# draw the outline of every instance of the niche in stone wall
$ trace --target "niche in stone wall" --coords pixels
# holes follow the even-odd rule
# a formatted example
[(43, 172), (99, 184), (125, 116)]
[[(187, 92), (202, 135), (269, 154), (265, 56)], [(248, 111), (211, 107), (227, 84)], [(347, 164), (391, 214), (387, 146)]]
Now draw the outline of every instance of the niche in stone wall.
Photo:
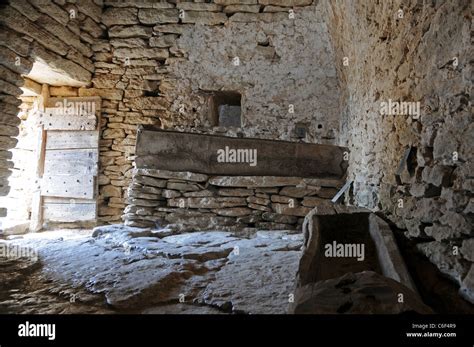
[(211, 92), (209, 101), (210, 105), (210, 117), (212, 125), (226, 127), (241, 127), (241, 94), (234, 91), (215, 91)]

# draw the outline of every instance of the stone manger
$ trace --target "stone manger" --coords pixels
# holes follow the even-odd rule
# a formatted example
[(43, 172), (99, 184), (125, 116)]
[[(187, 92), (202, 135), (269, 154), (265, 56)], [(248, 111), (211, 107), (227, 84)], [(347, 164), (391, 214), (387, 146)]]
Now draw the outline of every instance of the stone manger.
[[(383, 219), (366, 209), (351, 206), (336, 205), (328, 207), (316, 207), (306, 216), (303, 227), (304, 243), (295, 285), (295, 300), (290, 306), (290, 313), (361, 313), (365, 310), (377, 310), (372, 313), (398, 313), (409, 310), (415, 310), (421, 313), (427, 313), (431, 310), (421, 302), (419, 295), (402, 257), (390, 227)], [(335, 245), (343, 247), (327, 252)], [(361, 255), (354, 250), (362, 250)], [(344, 254), (349, 250), (350, 254)]]
[[(140, 127), (137, 138), (136, 157), (136, 168), (133, 173), (132, 183), (128, 190), (128, 205), (123, 216), (126, 225), (139, 227), (168, 226), (182, 231), (205, 230), (249, 231), (262, 230), (297, 230), (301, 228), (304, 217), (314, 206), (331, 206), (330, 200), (344, 183), (346, 164), (343, 158), (346, 148), (334, 146), (218, 136), (159, 130), (152, 127)], [(245, 163), (222, 163), (217, 160), (217, 153), (225, 147), (254, 149), (258, 156), (258, 165), (252, 166)]]

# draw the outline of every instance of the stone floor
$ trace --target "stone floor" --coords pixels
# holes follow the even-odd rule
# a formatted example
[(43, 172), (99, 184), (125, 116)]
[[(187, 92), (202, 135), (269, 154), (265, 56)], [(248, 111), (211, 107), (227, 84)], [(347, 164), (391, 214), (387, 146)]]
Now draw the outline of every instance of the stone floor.
[[(60, 230), (31, 234), (0, 241), (0, 313), (190, 313), (194, 314), (221, 313), (259, 313), (278, 314), (287, 312), (298, 264), (302, 242), (302, 234), (288, 231), (260, 231), (251, 237), (236, 236), (228, 232), (212, 231), (171, 235), (169, 230), (156, 231), (115, 225), (91, 230)], [(6, 250), (11, 254), (19, 248), (32, 250), (30, 255), (15, 259), (5, 257)]]

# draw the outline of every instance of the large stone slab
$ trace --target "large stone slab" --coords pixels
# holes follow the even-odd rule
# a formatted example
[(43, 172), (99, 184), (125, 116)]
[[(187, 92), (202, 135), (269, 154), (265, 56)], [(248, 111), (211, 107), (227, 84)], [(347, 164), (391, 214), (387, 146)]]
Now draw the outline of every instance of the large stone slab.
[[(345, 175), (347, 164), (343, 157), (347, 149), (336, 146), (247, 138), (235, 138), (220, 136), (170, 131), (166, 131), (150, 126), (141, 126), (138, 131), (137, 138), (136, 163), (138, 168), (160, 169), (175, 171), (189, 171), (198, 173), (218, 175), (263, 176), (277, 176), (291, 177), (297, 173), (299, 177), (316, 178), (341, 178)], [(221, 154), (224, 150), (228, 155), (233, 150), (241, 150), (241, 159), (232, 163), (232, 157), (222, 158)], [(245, 156), (245, 151), (257, 156), (252, 159), (249, 155)]]
[(297, 185), (301, 182), (301, 178), (295, 177), (288, 177), (266, 176), (219, 176), (210, 178), (209, 184), (217, 186), (226, 187), (274, 187), (292, 185)]
[(179, 172), (165, 170), (143, 169), (136, 169), (133, 175), (138, 175), (147, 176), (166, 179), (176, 179), (190, 181), (199, 182), (203, 182), (207, 180), (208, 176), (206, 175), (183, 171)]

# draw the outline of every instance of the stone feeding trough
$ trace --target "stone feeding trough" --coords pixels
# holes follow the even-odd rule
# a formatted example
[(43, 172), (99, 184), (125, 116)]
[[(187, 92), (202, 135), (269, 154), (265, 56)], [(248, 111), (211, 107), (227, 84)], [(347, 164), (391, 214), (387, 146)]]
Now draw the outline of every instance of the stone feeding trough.
[(316, 207), (306, 217), (303, 225), (304, 239), (303, 251), (296, 280), (295, 301), (290, 307), (290, 313), (361, 313), (369, 307), (379, 313), (396, 313), (412, 310), (420, 312), (429, 312), (428, 308), (421, 302), (414, 284), (408, 272), (389, 225), (375, 214), (365, 209), (350, 206), (334, 205), (329, 207)]
[[(128, 204), (123, 217), (126, 225), (137, 227), (169, 226), (180, 231), (215, 230), (254, 232), (258, 230), (300, 230), (305, 216), (316, 206), (331, 206), (330, 200), (344, 183), (347, 165), (344, 155), (346, 147), (246, 138), (240, 138), (161, 130), (151, 126), (141, 126), (138, 131), (136, 149), (136, 165), (128, 192)], [(247, 161), (238, 159), (252, 159)]]

